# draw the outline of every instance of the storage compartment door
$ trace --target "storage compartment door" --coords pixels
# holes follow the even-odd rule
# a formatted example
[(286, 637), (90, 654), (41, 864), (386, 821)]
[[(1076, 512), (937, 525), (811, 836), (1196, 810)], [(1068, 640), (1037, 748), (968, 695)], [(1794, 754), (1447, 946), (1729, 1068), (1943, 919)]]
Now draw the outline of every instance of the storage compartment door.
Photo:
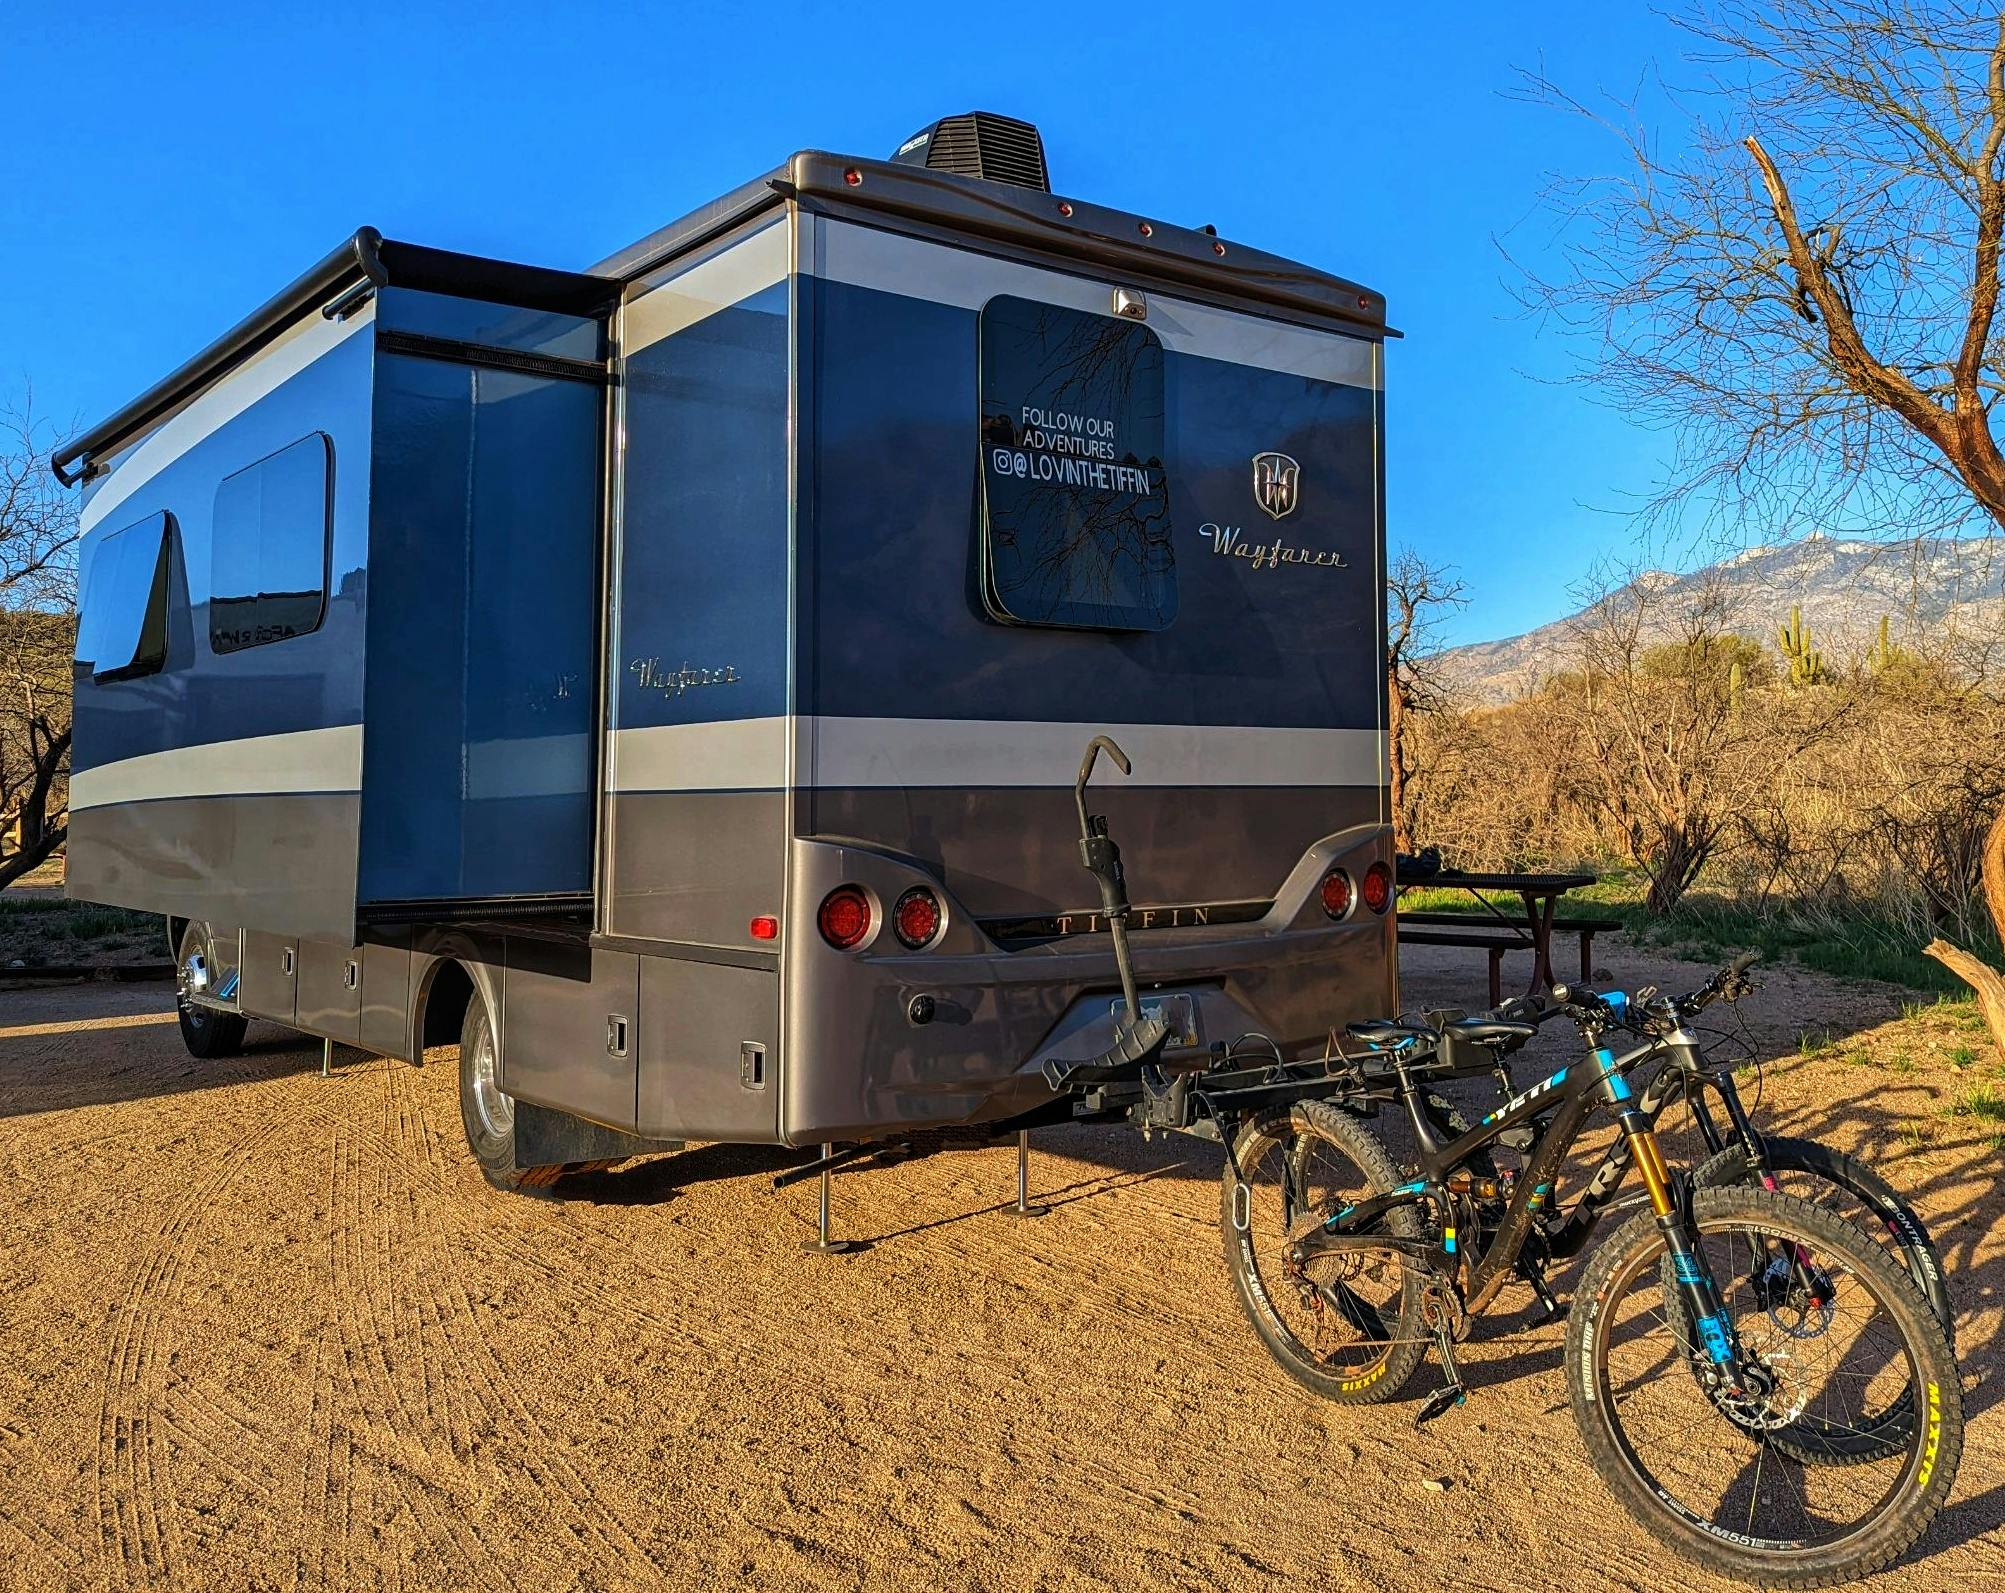
[(524, 937), (508, 941), (500, 1063), (502, 1087), (511, 1095), (616, 1128), (631, 1130), (635, 1125), (639, 1014), (639, 960), (635, 955), (593, 951), (579, 944)]

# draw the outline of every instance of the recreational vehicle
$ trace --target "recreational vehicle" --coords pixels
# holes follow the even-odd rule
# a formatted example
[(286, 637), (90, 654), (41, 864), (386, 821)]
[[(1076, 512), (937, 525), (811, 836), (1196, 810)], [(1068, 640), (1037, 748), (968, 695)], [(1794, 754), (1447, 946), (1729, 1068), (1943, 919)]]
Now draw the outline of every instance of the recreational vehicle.
[[(1335, 1024), (1396, 1009), (1383, 713), (1382, 299), (1372, 290), (1193, 226), (1055, 195), (1035, 128), (984, 113), (945, 119), (880, 161), (809, 151), (581, 273), (501, 262), (357, 233), (255, 313), (52, 459), (85, 492), (68, 884), (74, 896), (166, 915), (186, 1044), (204, 1058), (237, 1048), (251, 1017), (399, 1059), (457, 1042), (468, 1142), (492, 1181), (533, 1185), (565, 1165), (705, 1140), (866, 1145), (922, 1130), (1004, 1129), (1073, 1109), (1046, 1064), (1108, 1050), (1143, 1016), (1181, 1048), (1261, 1031), (1290, 1059), (1318, 1052)], [(1134, 867), (1139, 902), (1117, 923), (1081, 865), (1073, 774), (1100, 734), (1133, 762), (1093, 788)], [(1114, 953), (1124, 927), (1139, 992), (1128, 1004)]]

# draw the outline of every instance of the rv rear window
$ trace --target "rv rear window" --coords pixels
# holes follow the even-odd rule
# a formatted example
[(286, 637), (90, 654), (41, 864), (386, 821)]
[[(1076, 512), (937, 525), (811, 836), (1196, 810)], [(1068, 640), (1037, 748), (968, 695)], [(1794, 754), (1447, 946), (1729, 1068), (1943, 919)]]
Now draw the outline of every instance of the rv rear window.
[(990, 299), (981, 312), (979, 338), (985, 602), (995, 618), (1021, 624), (1141, 631), (1163, 630), (1176, 618), (1177, 590), (1164, 459), (1165, 413), (1163, 350), (1153, 331), (1135, 322), (1009, 296)]
[(213, 523), (209, 627), (212, 649), (221, 654), (310, 633), (319, 626), (324, 608), (330, 512), (330, 441), (318, 431), (224, 479), (217, 491)]
[(109, 681), (158, 672), (166, 659), (170, 515), (162, 511), (89, 543), (84, 551), (80, 588), (80, 606), (75, 655), (78, 662), (89, 667), (95, 680)]

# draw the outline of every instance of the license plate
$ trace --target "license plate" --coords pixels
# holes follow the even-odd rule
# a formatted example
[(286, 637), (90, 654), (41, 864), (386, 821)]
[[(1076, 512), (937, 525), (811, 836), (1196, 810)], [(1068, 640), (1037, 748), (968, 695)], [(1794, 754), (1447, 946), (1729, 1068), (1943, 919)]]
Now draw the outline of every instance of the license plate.
[[(1139, 997), (1142, 1018), (1161, 1017), (1169, 1027), (1167, 1044), (1171, 1046), (1197, 1046), (1200, 1042), (1195, 1000), (1189, 993)], [(1126, 1001), (1117, 999), (1110, 1004), (1110, 1015), (1118, 1025), (1125, 1015)]]

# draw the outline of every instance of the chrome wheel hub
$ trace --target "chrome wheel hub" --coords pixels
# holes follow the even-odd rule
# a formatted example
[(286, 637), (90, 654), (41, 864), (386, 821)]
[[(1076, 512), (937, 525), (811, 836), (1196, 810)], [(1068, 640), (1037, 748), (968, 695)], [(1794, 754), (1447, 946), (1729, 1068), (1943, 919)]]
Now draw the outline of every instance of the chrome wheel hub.
[(476, 1111), (487, 1134), (496, 1138), (506, 1137), (513, 1129), (513, 1100), (501, 1090), (497, 1081), (495, 1048), (491, 1034), (483, 1033), (471, 1063), (472, 1097)]

